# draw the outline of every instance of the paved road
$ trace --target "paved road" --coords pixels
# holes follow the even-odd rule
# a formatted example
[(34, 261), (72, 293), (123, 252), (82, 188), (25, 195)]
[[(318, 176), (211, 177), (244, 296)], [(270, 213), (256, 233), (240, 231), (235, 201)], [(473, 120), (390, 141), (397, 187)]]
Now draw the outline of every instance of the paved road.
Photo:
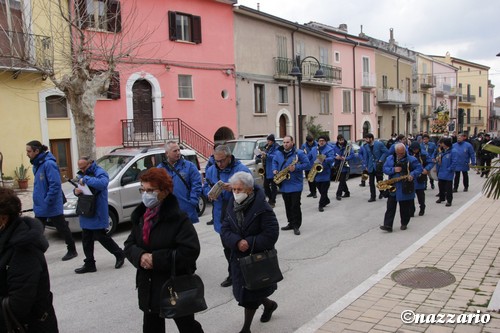
[[(271, 322), (264, 324), (259, 322), (260, 310), (256, 316), (252, 328), (253, 332), (289, 333), (294, 331), (309, 321), (331, 304), (364, 281), (480, 191), (483, 180), (471, 172), (471, 185), (467, 193), (462, 192), (462, 188), (456, 193), (452, 208), (435, 204), (437, 190), (427, 190), (427, 210), (425, 216), (413, 218), (407, 231), (399, 231), (399, 216), (395, 220), (395, 232), (388, 234), (378, 229), (385, 211), (385, 199), (368, 204), (369, 188), (359, 188), (359, 178), (349, 179), (348, 184), (351, 191), (351, 198), (335, 201), (334, 196), (337, 184), (333, 182), (330, 191), (331, 204), (321, 214), (317, 209), (318, 199), (306, 198), (307, 191), (303, 193), (302, 203), (303, 219), (302, 236), (296, 236), (291, 232), (281, 232), (277, 247), (284, 278), (273, 297), (280, 305)], [(72, 271), (82, 264), (83, 254), (78, 236), (79, 257), (68, 262), (59, 261), (66, 251), (64, 243), (54, 231), (46, 230), (51, 246), (46, 254), (51, 275), (52, 289), (55, 295), (55, 305), (61, 332), (81, 333), (90, 331), (111, 333), (141, 332), (142, 313), (138, 310), (134, 281), (135, 271), (128, 262), (119, 270), (114, 269), (114, 257), (96, 243), (97, 273), (77, 275)], [(206, 223), (209, 219), (209, 209), (196, 226), (202, 246), (197, 272), (204, 280), (209, 310), (197, 315), (206, 332), (226, 333), (239, 332), (243, 319), (243, 311), (234, 300), (230, 288), (222, 288), (218, 285), (226, 276), (226, 265), (218, 235)], [(123, 225), (113, 237), (121, 246), (129, 232), (128, 225)], [(279, 197), (275, 210), (282, 227), (286, 223), (283, 202)], [(168, 321), (167, 332), (176, 332), (172, 321)]]

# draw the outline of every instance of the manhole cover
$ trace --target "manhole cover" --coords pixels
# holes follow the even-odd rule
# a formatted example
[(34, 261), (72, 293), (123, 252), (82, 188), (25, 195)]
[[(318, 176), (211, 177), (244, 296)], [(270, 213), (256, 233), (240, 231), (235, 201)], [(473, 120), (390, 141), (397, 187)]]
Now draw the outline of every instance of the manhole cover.
[(409, 268), (396, 271), (391, 276), (392, 280), (404, 286), (412, 288), (441, 288), (450, 285), (456, 281), (455, 277), (449, 272), (439, 269), (431, 267), (419, 267), (415, 268)]

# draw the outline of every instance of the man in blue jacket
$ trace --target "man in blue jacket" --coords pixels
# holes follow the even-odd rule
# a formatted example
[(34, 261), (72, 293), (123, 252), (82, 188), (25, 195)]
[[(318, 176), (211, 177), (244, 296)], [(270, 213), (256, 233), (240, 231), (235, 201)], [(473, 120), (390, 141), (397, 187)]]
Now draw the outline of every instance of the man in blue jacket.
[[(218, 145), (214, 151), (214, 164), (207, 169), (205, 175), (205, 180), (203, 186), (203, 192), (212, 203), (214, 207), (212, 211), (215, 231), (220, 235), (221, 231), (221, 225), (222, 221), (226, 215), (226, 210), (230, 200), (233, 197), (232, 190), (229, 180), (234, 173), (241, 171), (251, 173), (249, 169), (232, 155), (231, 151), (227, 145)], [(221, 284), (222, 287), (228, 287), (232, 285), (231, 269), (229, 265), (230, 261), (231, 249), (225, 246), (221, 239), (224, 251), (224, 254), (228, 264), (228, 276)]]
[[(437, 146), (434, 142), (430, 141), (430, 136), (427, 134), (423, 134), (422, 137), (422, 141), (420, 145), (421, 147), (421, 152), (425, 152), (429, 158), (435, 162), (435, 158), (437, 154)], [(429, 177), (429, 181), (431, 186), (431, 190), (435, 188), (434, 181), (433, 179)]]
[(33, 167), (34, 178), (33, 201), (33, 208), (36, 218), (45, 225), (49, 219), (60, 234), (64, 237), (67, 248), (67, 252), (62, 258), (63, 262), (76, 257), (77, 253), (73, 237), (63, 213), (63, 193), (61, 187), (61, 180), (59, 168), (53, 155), (48, 151), (48, 147), (35, 140), (27, 143), (26, 148), (26, 152)]
[[(334, 157), (334, 169), (338, 174), (333, 176), (335, 177), (339, 175), (338, 179), (335, 179), (339, 182), (336, 194), (336, 199), (340, 201), (342, 197), (346, 198), (350, 197), (350, 193), (347, 184), (347, 176), (350, 170), (347, 161), (354, 159), (354, 154), (351, 154), (350, 147), (348, 152), (348, 147), (347, 142), (342, 134), (337, 135), (337, 141), (333, 147), (334, 151), (333, 153)], [(342, 165), (342, 169), (340, 170), (341, 165)]]
[(417, 159), (423, 168), (422, 174), (414, 179), (415, 185), (415, 191), (420, 208), (418, 216), (423, 216), (425, 213), (426, 204), (425, 203), (425, 189), (428, 175), (433, 167), (434, 163), (429, 155), (427, 155), (427, 152), (421, 150), (421, 145), (416, 141), (411, 143), (409, 151), (409, 154)]
[(414, 179), (422, 173), (423, 169), (421, 165), (415, 157), (408, 155), (404, 143), (395, 143), (394, 155), (389, 155), (386, 160), (383, 167), (384, 173), (388, 175), (390, 179), (405, 177), (407, 179), (401, 179), (392, 184), (396, 187), (396, 192), (390, 192), (387, 203), (387, 207), (384, 219), (384, 224), (380, 226), (381, 230), (392, 232), (393, 228), (393, 223), (396, 212), (397, 205), (399, 202), (399, 207), (401, 222), (401, 230), (406, 230), (412, 214), (415, 210), (414, 201), (415, 196)]
[[(308, 134), (306, 137), (306, 142), (304, 142), (300, 148), (305, 154), (308, 157), (311, 151), (315, 146), (316, 148), (318, 144), (311, 135)], [(308, 182), (309, 189), (310, 193), (306, 196), (309, 197), (317, 198), (317, 194), (316, 183), (314, 182)], [(309, 169), (305, 169), (305, 174), (306, 180), (308, 177)]]
[(164, 168), (171, 177), (173, 181), (173, 187), (175, 195), (178, 200), (180, 209), (187, 213), (192, 223), (197, 223), (199, 220), (197, 208), (202, 189), (202, 183), (201, 176), (197, 167), (195, 164), (182, 158), (179, 145), (174, 141), (168, 141), (165, 146), (165, 152), (166, 160), (161, 163), (156, 167), (160, 168)]
[(264, 180), (263, 184), (265, 193), (268, 199), (268, 202), (271, 207), (274, 208), (276, 203), (276, 198), (278, 190), (276, 185), (273, 180), (272, 163), (275, 154), (280, 145), (275, 142), (275, 136), (271, 133), (267, 138), (267, 144), (264, 150), (261, 155), (262, 163), (265, 169)]
[(301, 195), (303, 188), (303, 171), (308, 170), (311, 168), (308, 158), (302, 150), (295, 149), (293, 137), (289, 136), (285, 136), (283, 140), (283, 144), (278, 150), (273, 161), (273, 174), (277, 174), (287, 168), (289, 177), (279, 184), (282, 195), (285, 205), (286, 214), (288, 222), (287, 226), (281, 228), (281, 230), (293, 230), (295, 235), (300, 235), (300, 228), (302, 223), (301, 202)]
[(456, 151), (452, 147), (452, 138), (442, 138), (439, 142), (441, 149), (440, 153), (436, 156), (437, 169), (438, 181), (439, 195), (438, 193), (439, 198), (435, 203), (442, 203), (446, 198), (446, 206), (451, 206), (453, 198), (452, 184), (457, 162), (457, 155)]
[[(88, 156), (81, 156), (78, 161), (79, 172), (77, 173), (78, 183), (80, 186), (87, 185), (95, 197), (95, 214), (92, 216), (79, 216), (80, 225), (82, 229), (82, 245), (85, 255), (84, 264), (82, 267), (75, 269), (75, 273), (80, 274), (92, 272), (96, 272), (96, 268), (94, 256), (94, 244), (95, 240), (99, 241), (104, 248), (114, 255), (116, 259), (115, 268), (117, 269), (123, 266), (125, 257), (124, 252), (106, 232), (109, 225), (108, 190), (109, 177), (106, 171), (100, 167)], [(74, 192), (76, 196), (82, 195), (83, 191), (79, 188), (75, 188)]]
[[(383, 172), (382, 168), (388, 151), (387, 147), (380, 141), (375, 141), (374, 137), (372, 133), (367, 133), (364, 137), (366, 144), (361, 147), (363, 160), (364, 169), (368, 172), (369, 178), (370, 194), (370, 198), (367, 202), (372, 202), (376, 201), (376, 195), (375, 178), (377, 182), (383, 180)], [(379, 199), (383, 198), (384, 194), (381, 190), (380, 192)]]
[(324, 211), (324, 207), (330, 203), (330, 199), (328, 197), (328, 192), (330, 185), (331, 174), (331, 170), (334, 159), (334, 149), (328, 143), (328, 137), (323, 135), (318, 137), (318, 146), (314, 147), (309, 154), (309, 161), (312, 168), (315, 168), (314, 164), (321, 165), (322, 169), (322, 172), (317, 173), (314, 179), (317, 189), (320, 194), (319, 207), (319, 211), (322, 212)]
[(469, 164), (476, 165), (476, 159), (475, 152), (473, 147), (470, 143), (466, 141), (468, 136), (463, 133), (460, 133), (457, 138), (457, 142), (453, 144), (452, 149), (456, 150), (456, 162), (455, 175), (453, 185), (453, 192), (457, 192), (459, 187), (460, 179), (460, 175), (462, 172), (463, 178), (464, 192), (468, 192), (469, 182), (468, 172), (469, 170)]

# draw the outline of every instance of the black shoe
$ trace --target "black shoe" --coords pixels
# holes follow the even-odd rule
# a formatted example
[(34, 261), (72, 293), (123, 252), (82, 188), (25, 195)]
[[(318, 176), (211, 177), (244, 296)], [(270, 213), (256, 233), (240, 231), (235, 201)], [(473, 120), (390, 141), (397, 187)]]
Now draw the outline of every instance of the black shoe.
[(425, 209), (420, 209), (418, 216), (419, 214), (419, 216), (423, 216), (425, 213)]
[(435, 202), (438, 203), (438, 204), (442, 202), (444, 201), (440, 199), (439, 199)]
[(67, 261), (74, 258), (78, 256), (78, 252), (77, 254), (76, 250), (68, 250), (68, 252), (63, 256), (61, 260), (63, 261)]
[(314, 197), (315, 199), (316, 195), (317, 194), (310, 193), (306, 196), (309, 197)]
[(359, 185), (360, 187), (364, 187), (367, 185), (364, 183), (360, 183)]
[(373, 197), (369, 199), (368, 202), (372, 202), (376, 201), (376, 198)]
[(261, 322), (269, 322), (271, 318), (273, 313), (277, 308), (278, 306), (276, 302), (272, 301), (270, 302), (272, 302), (270, 306), (268, 308), (264, 307), (264, 311), (260, 319)]
[(383, 199), (384, 198), (384, 194), (382, 193), (379, 194), (379, 199)]
[(388, 232), (392, 232), (392, 228), (390, 227), (388, 227), (384, 225), (380, 225), (379, 227), (380, 229)]
[(75, 269), (75, 273), (80, 274), (96, 272), (96, 268), (95, 266), (91, 266), (83, 265), (82, 267)]
[(317, 195), (315, 194), (311, 197), (316, 198), (317, 198)]
[(324, 208), (322, 206), (318, 206), (320, 207), (318, 208), (319, 212), (324, 212)]
[(350, 193), (344, 193), (346, 194), (342, 195), (342, 198), (349, 198), (350, 197)]
[(123, 256), (121, 257), (116, 259), (115, 268), (116, 269), (118, 269), (122, 267), (124, 263), (125, 259), (125, 256)]
[(338, 201), (342, 200), (342, 197), (340, 196), (336, 196), (336, 198)]
[(296, 235), (300, 235), (301, 234), (299, 228), (294, 228), (294, 234)]
[(468, 188), (464, 188), (464, 192), (468, 192)]
[(287, 225), (287, 226), (281, 228), (281, 230), (285, 231), (289, 230), (293, 230), (294, 229), (291, 225)]
[(458, 189), (453, 189), (454, 194), (456, 192), (458, 192)]
[(232, 285), (232, 278), (228, 276), (220, 285), (222, 287), (228, 287)]
[(444, 205), (447, 207), (451, 206), (451, 202), (448, 202)]
[(208, 225), (213, 225), (214, 223), (213, 219), (207, 222), (205, 223)]
[(403, 230), (407, 230), (407, 225), (401, 225), (400, 229)]
[(441, 195), (439, 193), (435, 195), (435, 197), (439, 197)]

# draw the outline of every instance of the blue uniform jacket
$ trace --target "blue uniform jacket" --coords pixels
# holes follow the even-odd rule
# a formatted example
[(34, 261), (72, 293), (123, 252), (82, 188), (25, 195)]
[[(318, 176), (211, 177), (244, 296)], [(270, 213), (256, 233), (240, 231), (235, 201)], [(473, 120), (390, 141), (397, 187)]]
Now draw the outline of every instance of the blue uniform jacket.
[(452, 144), (452, 148), (456, 151), (456, 164), (455, 171), (469, 171), (469, 163), (472, 163), (472, 165), (476, 165), (476, 158), (474, 148), (469, 142), (463, 141)]
[(333, 165), (334, 161), (334, 150), (331, 145), (326, 144), (322, 147), (318, 146), (312, 149), (308, 156), (311, 167), (314, 163), (317, 157), (318, 153), (326, 156), (326, 157), (322, 164), (324, 170), (320, 173), (317, 173), (315, 179), (316, 182), (323, 182), (330, 181), (331, 173), (331, 169)]
[(273, 166), (272, 168), (273, 163), (272, 163), (277, 150), (280, 146), (279, 144), (275, 143), (267, 150), (267, 153), (265, 163), (265, 171), (266, 177), (267, 179), (271, 179), (274, 177), (273, 172)]
[(273, 170), (279, 171), (283, 169), (289, 165), (298, 157), (298, 161), (295, 165), (295, 171), (290, 173), (290, 179), (284, 180), (280, 185), (280, 191), (284, 193), (301, 192), (303, 189), (303, 171), (310, 170), (311, 166), (308, 159), (306, 155), (302, 150), (298, 150), (294, 147), (289, 151), (291, 152), (286, 153), (283, 146), (278, 148), (278, 149), (273, 160)]
[(105, 229), (109, 227), (108, 208), (108, 189), (109, 177), (106, 171), (94, 162), (92, 162), (91, 166), (83, 173), (79, 170), (77, 177), (83, 180), (83, 183), (87, 185), (93, 192), (96, 197), (96, 211), (95, 215), (91, 217), (79, 216), (80, 225), (82, 229), (88, 229), (92, 230)]
[(49, 152), (45, 152), (37, 155), (32, 162), (34, 175), (33, 204), (33, 209), (36, 217), (53, 217), (63, 214), (63, 196), (61, 186), (61, 181), (59, 169), (56, 163), (55, 157)]
[[(410, 154), (416, 158), (423, 168), (429, 172), (433, 168), (434, 164), (435, 164), (430, 156), (424, 151), (420, 151), (419, 155)], [(425, 189), (426, 185), (426, 181), (422, 182), (418, 182), (418, 177), (414, 179), (415, 185), (415, 189), (418, 190)]]
[[(421, 165), (414, 156), (405, 155), (407, 156), (400, 160), (400, 162), (409, 162), (409, 174), (414, 178), (418, 177), (422, 173), (423, 169)], [(408, 194), (403, 193), (402, 184), (403, 180), (393, 184), (396, 188), (396, 193), (390, 193), (391, 196), (396, 196), (396, 201), (402, 201), (413, 200), (415, 197), (415, 192)], [(396, 178), (403, 175), (394, 171), (394, 155), (389, 155), (386, 160), (384, 164), (383, 169), (384, 173), (388, 175), (389, 179)]]
[[(333, 153), (334, 161), (333, 166), (339, 167), (342, 161), (341, 159), (335, 159), (336, 156), (344, 156), (345, 152), (347, 146), (339, 146), (338, 144), (334, 144), (336, 145), (333, 145)], [(346, 157), (346, 161), (344, 164), (341, 173), (345, 173), (349, 172), (348, 161), (353, 159), (355, 157), (352, 153), (352, 151), (350, 151), (350, 152)]]
[[(308, 158), (310, 153), (313, 148), (318, 146), (318, 145), (317, 141), (313, 141), (313, 142), (310, 146), (307, 141), (302, 144), (300, 149), (303, 151)], [(306, 171), (310, 170), (311, 169), (307, 169)]]
[[(378, 161), (383, 162), (385, 158), (388, 151), (387, 147), (383, 143), (379, 141), (374, 141), (372, 147), (368, 144), (363, 145), (361, 148), (362, 154), (360, 154), (360, 158), (362, 155), (363, 161), (363, 165), (366, 170), (370, 173), (376, 172), (376, 164)], [(372, 148), (373, 147), (373, 154), (372, 152)], [(375, 160), (373, 159), (375, 155)]]
[(431, 159), (435, 159), (435, 158), (437, 154), (437, 146), (434, 142), (430, 141), (429, 140), (428, 144), (423, 143), (423, 142), (420, 144), (422, 153), (423, 152), (426, 152)]
[(453, 148), (448, 149), (443, 151), (439, 153), (440, 162), (437, 165), (437, 169), (438, 179), (452, 181), (453, 179), (457, 161), (457, 155)]
[[(203, 184), (203, 194), (208, 197), (208, 193), (214, 184), (215, 184), (220, 180), (227, 184), (231, 176), (237, 172), (242, 171), (251, 173), (247, 166), (246, 166), (232, 156), (232, 160), (226, 168), (221, 171), (216, 164), (209, 167), (205, 174), (205, 181)], [(213, 203), (213, 218), (215, 231), (220, 234), (221, 230), (221, 222), (224, 217), (228, 202), (233, 196), (232, 192), (223, 190), (220, 196)]]
[[(179, 206), (182, 211), (186, 212), (193, 224), (199, 222), (197, 208), (202, 189), (202, 182), (200, 173), (195, 164), (182, 158), (181, 158), (173, 166), (177, 172), (175, 172), (169, 164), (165, 161), (161, 163), (156, 167), (160, 168), (164, 168), (172, 178), (173, 182), (173, 191), (178, 200)], [(180, 174), (184, 180), (182, 180), (178, 174)]]

